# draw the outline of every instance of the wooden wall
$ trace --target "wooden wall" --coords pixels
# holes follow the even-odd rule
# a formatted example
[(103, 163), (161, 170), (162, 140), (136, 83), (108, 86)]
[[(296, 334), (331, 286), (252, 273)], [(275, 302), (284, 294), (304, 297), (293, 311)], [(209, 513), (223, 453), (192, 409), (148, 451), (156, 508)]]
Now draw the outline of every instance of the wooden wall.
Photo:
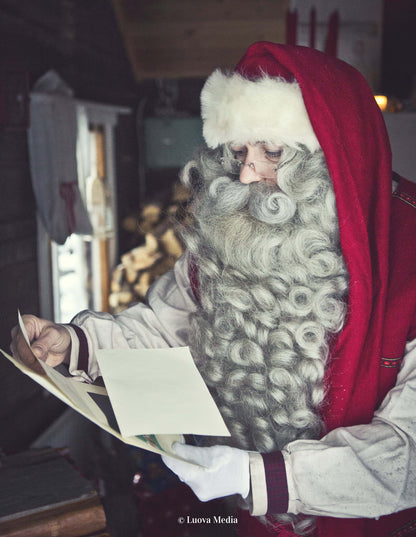
[(384, 17), (382, 63), (382, 80), (381, 88), (384, 93), (390, 96), (407, 99), (411, 98), (414, 102), (414, 106), (416, 110), (416, 34), (415, 30), (416, 24), (416, 2), (412, 0), (384, 0)]
[[(36, 214), (33, 193), (30, 180), (25, 129), (4, 128), (0, 128), (0, 170), (1, 184), (0, 207), (0, 284), (1, 294), (0, 347), (7, 350), (10, 339), (10, 328), (16, 323), (17, 307), (24, 311), (38, 313)], [(0, 444), (3, 449), (14, 448), (16, 439), (23, 443), (27, 441), (41, 423), (45, 417), (50, 419), (59, 409), (59, 405), (47, 405), (46, 416), (36, 416), (44, 411), (39, 405), (42, 401), (40, 394), (41, 390), (30, 381), (15, 371), (4, 359), (0, 358)], [(22, 404), (25, 408), (25, 419), (21, 419)]]
[[(13, 93), (11, 73), (25, 73), (30, 90), (36, 79), (50, 69), (55, 69), (73, 89), (77, 98), (130, 106), (134, 106), (138, 99), (138, 89), (131, 75), (111, 6), (107, 0), (18, 0), (2, 0), (0, 7), (0, 33), (2, 41), (0, 52), (0, 296), (1, 303), (0, 326), (0, 347), (7, 350), (10, 340), (10, 329), (16, 323), (17, 309), (24, 313), (39, 313), (36, 210), (30, 175), (25, 125), (19, 125), (15, 114), (5, 118), (1, 108), (5, 93)], [(8, 452), (27, 446), (61, 411), (62, 406), (55, 397), (45, 397), (41, 389), (0, 357), (0, 448)], [(116, 134), (125, 142), (117, 158), (119, 190), (125, 193), (122, 201), (129, 197), (131, 206), (138, 203), (136, 180), (137, 162), (134, 118), (133, 114), (122, 119)], [(14, 106), (9, 101), (8, 114)], [(123, 218), (123, 206), (118, 217)], [(18, 91), (13, 98), (19, 98)]]

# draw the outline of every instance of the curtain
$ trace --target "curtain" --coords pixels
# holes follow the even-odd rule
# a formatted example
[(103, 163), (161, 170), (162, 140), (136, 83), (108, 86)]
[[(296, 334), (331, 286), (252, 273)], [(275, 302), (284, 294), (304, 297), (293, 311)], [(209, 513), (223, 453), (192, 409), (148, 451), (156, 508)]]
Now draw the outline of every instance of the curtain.
[(35, 83), (30, 102), (30, 126), (28, 130), (28, 141), (31, 176), (38, 211), (50, 238), (61, 245), (72, 233), (83, 234), (92, 234), (92, 229), (89, 217), (80, 193), (78, 178), (77, 151), (78, 122), (77, 115), (77, 105), (70, 89), (55, 72), (50, 71)]

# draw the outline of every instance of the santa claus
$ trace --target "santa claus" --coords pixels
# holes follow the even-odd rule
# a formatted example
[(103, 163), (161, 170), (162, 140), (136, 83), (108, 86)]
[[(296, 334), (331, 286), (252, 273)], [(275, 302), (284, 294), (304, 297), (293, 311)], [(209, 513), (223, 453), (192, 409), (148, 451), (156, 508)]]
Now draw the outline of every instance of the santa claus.
[[(36, 356), (54, 365), (66, 360), (71, 373), (92, 381), (99, 373), (94, 350), (106, 347), (154, 347), (187, 345), (232, 434), (231, 438), (200, 438), (196, 445), (176, 444), (177, 454), (197, 465), (164, 456), (164, 462), (188, 484), (202, 501), (237, 494), (242, 511), (238, 515), (241, 536), (314, 534), (324, 537), (361, 537), (416, 534), (416, 427), (416, 322), (416, 252), (411, 243), (416, 221), (416, 186), (403, 179), (393, 181), (390, 149), (383, 119), (367, 83), (357, 71), (345, 63), (312, 49), (261, 42), (252, 45), (232, 73), (214, 72), (205, 83), (201, 98), (206, 147), (183, 169), (182, 180), (192, 191), (192, 223), (182, 231), (187, 250), (173, 271), (159, 278), (148, 295), (148, 303), (137, 305), (114, 317), (105, 313), (81, 312), (68, 327), (25, 315), (25, 322)], [(28, 360), (16, 328), (11, 343), (15, 355)]]

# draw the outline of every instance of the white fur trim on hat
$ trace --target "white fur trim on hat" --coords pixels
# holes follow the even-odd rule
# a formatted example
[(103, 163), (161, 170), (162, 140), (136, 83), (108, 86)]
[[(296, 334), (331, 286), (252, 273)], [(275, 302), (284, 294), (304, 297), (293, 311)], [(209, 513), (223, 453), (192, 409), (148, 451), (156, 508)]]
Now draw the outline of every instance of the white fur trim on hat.
[(201, 113), (203, 121), (203, 135), (208, 146), (214, 148), (224, 143), (255, 143), (259, 141), (265, 141), (280, 145), (288, 145), (293, 147), (303, 143), (311, 152), (319, 148), (319, 143), (314, 132), (306, 110), (300, 88), (297, 82), (289, 82), (281, 78), (273, 78), (266, 75), (262, 78), (253, 81), (245, 78), (236, 72), (229, 76), (217, 69), (207, 80), (201, 92)]

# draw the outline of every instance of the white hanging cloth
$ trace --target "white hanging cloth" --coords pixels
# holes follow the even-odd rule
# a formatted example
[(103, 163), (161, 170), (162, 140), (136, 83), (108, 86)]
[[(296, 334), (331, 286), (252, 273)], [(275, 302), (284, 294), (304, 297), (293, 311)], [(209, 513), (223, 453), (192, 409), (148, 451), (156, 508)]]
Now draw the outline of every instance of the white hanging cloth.
[(77, 105), (71, 90), (54, 71), (49, 71), (37, 81), (31, 94), (30, 105), (30, 127), (28, 131), (28, 141), (32, 182), (38, 210), (50, 238), (62, 245), (72, 233), (83, 234), (92, 234), (92, 229), (90, 220), (79, 190), (77, 164)]

